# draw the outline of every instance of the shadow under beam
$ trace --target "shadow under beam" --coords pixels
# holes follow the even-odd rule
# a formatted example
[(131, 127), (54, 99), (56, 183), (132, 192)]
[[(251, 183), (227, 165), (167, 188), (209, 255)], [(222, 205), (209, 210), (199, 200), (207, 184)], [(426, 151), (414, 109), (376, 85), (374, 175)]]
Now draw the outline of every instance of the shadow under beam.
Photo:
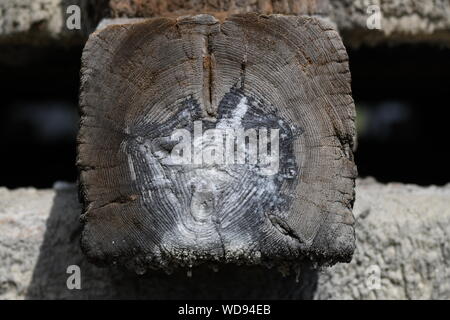
[[(81, 208), (77, 198), (76, 187), (71, 185), (63, 188), (57, 188), (50, 214), (47, 221), (44, 238), (26, 297), (28, 299), (215, 299), (312, 299), (317, 286), (318, 272), (307, 265), (303, 266), (298, 282), (295, 274), (283, 277), (279, 271), (260, 267), (250, 267), (231, 265), (224, 265), (216, 272), (204, 266), (193, 268), (191, 277), (187, 276), (186, 270), (179, 270), (170, 275), (157, 271), (151, 271), (141, 276), (114, 267), (106, 268), (100, 268), (89, 263), (82, 253), (79, 245), (81, 230), (79, 219)], [(71, 275), (66, 272), (69, 265), (76, 265), (80, 267), (81, 275), (81, 289), (67, 289), (67, 280)]]

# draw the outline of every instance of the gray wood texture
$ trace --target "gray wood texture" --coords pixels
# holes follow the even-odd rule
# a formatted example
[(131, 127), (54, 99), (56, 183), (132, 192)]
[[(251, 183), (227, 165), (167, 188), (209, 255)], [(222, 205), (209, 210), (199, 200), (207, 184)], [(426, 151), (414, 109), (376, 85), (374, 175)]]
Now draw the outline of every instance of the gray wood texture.
[[(149, 19), (145, 21), (112, 25), (91, 34), (83, 53), (80, 103), (81, 117), (77, 163), (80, 173), (80, 196), (84, 206), (81, 247), (90, 260), (99, 264), (120, 264), (141, 274), (150, 268), (162, 268), (168, 271), (177, 267), (189, 267), (204, 263), (231, 263), (299, 268), (300, 263), (311, 261), (319, 265), (350, 261), (355, 245), (353, 223), (354, 181), (357, 173), (353, 158), (355, 108), (351, 97), (350, 76), (346, 51), (336, 30), (322, 19), (303, 16), (245, 14), (232, 16), (221, 22), (209, 15)], [(167, 162), (174, 147), (173, 132), (179, 128), (193, 133), (197, 122), (203, 123), (203, 129), (222, 128), (266, 128), (279, 130), (279, 169), (276, 174), (264, 175), (257, 164), (209, 164), (171, 165)]]

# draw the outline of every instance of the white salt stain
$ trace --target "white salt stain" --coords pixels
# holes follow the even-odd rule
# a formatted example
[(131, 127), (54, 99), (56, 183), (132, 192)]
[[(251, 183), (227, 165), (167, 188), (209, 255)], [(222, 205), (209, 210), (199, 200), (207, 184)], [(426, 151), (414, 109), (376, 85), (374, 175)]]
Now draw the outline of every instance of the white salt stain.
[(229, 128), (240, 128), (241, 126), (242, 120), (248, 109), (247, 98), (243, 96), (239, 102), (235, 109), (233, 110), (231, 118), (226, 119), (222, 119), (217, 125), (216, 128), (220, 129)]
[(128, 164), (131, 176), (131, 179), (134, 181), (136, 181), (136, 175), (134, 166), (132, 158), (130, 154), (127, 155), (128, 160)]

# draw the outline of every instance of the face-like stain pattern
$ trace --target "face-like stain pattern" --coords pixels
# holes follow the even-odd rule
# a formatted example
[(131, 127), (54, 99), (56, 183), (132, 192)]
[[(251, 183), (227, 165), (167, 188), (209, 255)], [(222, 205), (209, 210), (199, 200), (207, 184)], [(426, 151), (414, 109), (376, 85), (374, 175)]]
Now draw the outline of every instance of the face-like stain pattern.
[[(302, 131), (283, 120), (275, 112), (269, 113), (265, 110), (277, 110), (252, 97), (245, 96), (240, 89), (233, 88), (219, 103), (217, 120), (203, 120), (199, 104), (194, 99), (189, 98), (182, 102), (176, 115), (163, 123), (153, 123), (147, 132), (131, 132), (132, 139), (126, 141), (126, 152), (129, 160), (130, 176), (141, 195), (145, 215), (155, 223), (158, 230), (164, 230), (158, 242), (163, 243), (166, 249), (205, 252), (220, 250), (223, 255), (238, 250), (249, 251), (249, 247), (257, 243), (268, 222), (283, 221), (290, 204), (290, 192), (295, 186), (298, 169), (293, 150), (293, 141)], [(243, 130), (264, 128), (268, 133), (272, 129), (278, 129), (279, 135), (278, 158), (278, 169), (275, 174), (268, 175), (263, 173), (259, 162), (249, 164), (248, 157), (250, 139), (246, 139), (247, 163), (195, 164), (192, 156), (192, 163), (175, 165), (170, 161), (173, 148), (178, 142), (170, 138), (175, 130), (183, 129), (189, 131), (194, 136), (195, 124), (200, 122), (204, 133), (209, 129), (218, 129), (224, 132), (228, 129)], [(208, 150), (207, 142), (203, 142), (203, 152)], [(198, 142), (192, 139), (193, 149)], [(282, 185), (286, 191), (281, 193)]]

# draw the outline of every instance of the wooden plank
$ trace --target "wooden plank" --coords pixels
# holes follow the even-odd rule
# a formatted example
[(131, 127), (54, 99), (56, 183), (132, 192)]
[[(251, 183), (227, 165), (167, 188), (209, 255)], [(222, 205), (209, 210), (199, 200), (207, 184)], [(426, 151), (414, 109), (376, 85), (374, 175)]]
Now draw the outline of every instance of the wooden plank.
[[(306, 259), (323, 265), (350, 260), (355, 246), (352, 210), (356, 172), (352, 150), (355, 137), (355, 111), (351, 93), (347, 54), (337, 33), (332, 26), (316, 17), (247, 14), (233, 16), (222, 22), (207, 14), (176, 19), (158, 18), (127, 24), (111, 25), (91, 35), (83, 53), (80, 104), (82, 118), (78, 140), (78, 165), (80, 173), (80, 194), (84, 204), (82, 248), (91, 260), (100, 264), (118, 263), (140, 272), (150, 268), (169, 268), (211, 262), (275, 265), (294, 265)], [(263, 158), (264, 146), (274, 156)], [(181, 164), (174, 155), (186, 156)], [(245, 129), (248, 137), (239, 136)], [(183, 145), (185, 152), (176, 154)]]

